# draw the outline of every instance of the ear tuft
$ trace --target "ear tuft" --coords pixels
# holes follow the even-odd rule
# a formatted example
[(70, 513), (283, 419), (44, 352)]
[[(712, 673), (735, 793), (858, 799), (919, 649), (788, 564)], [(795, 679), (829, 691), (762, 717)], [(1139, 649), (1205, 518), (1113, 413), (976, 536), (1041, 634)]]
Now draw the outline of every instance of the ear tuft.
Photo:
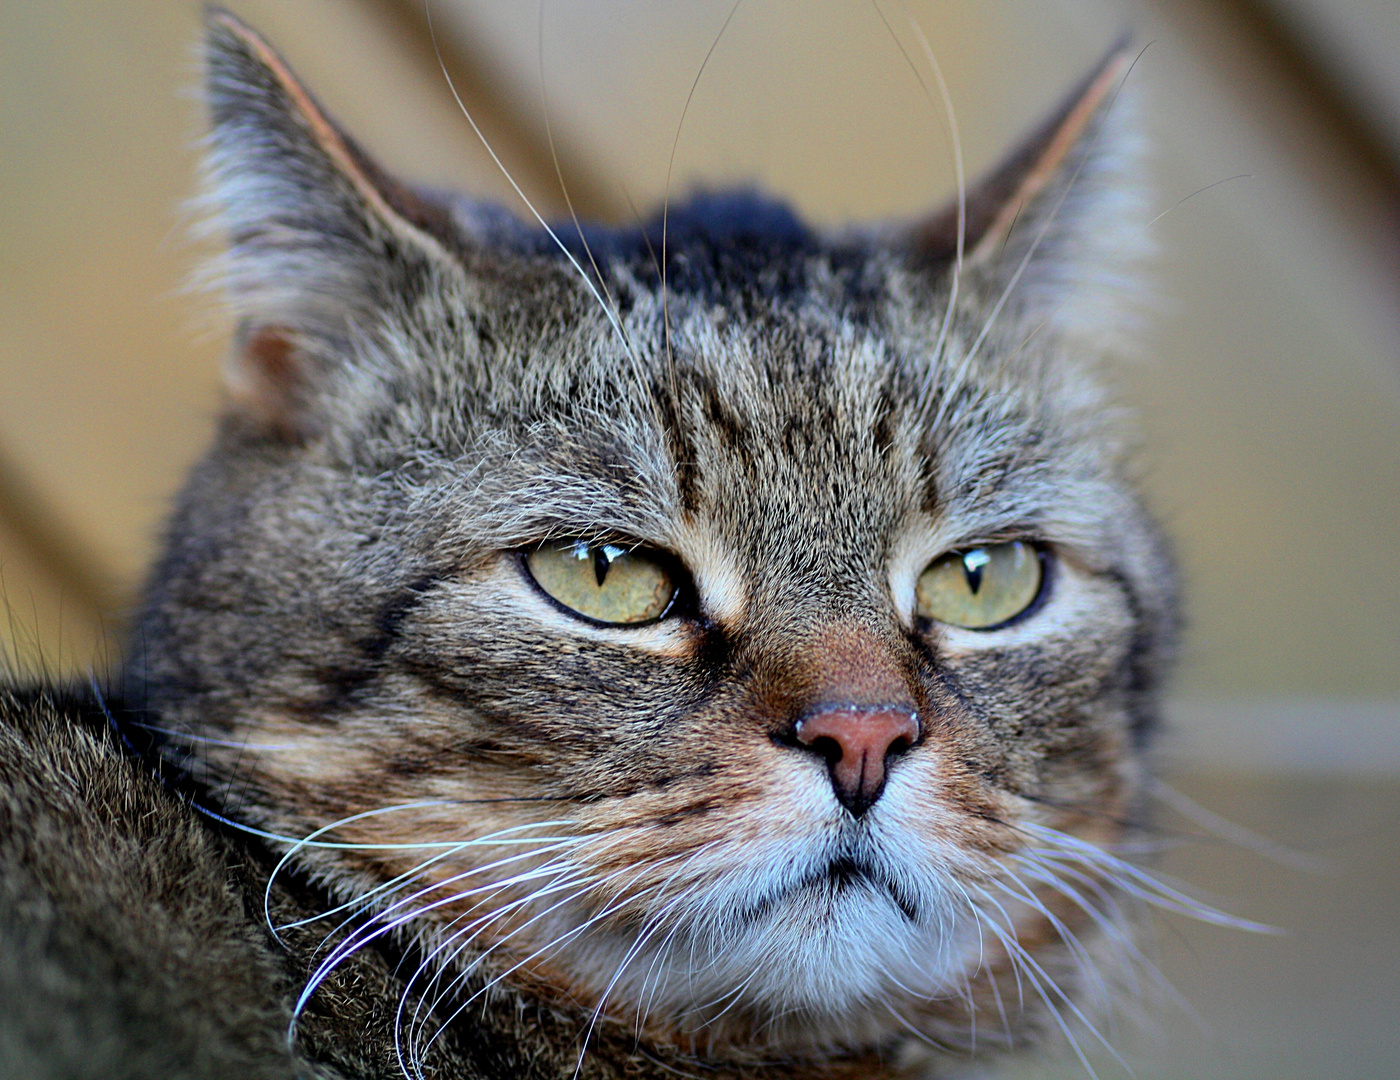
[(226, 236), (227, 252), (212, 270), (242, 325), (227, 370), (233, 405), (281, 436), (306, 435), (307, 423), (295, 419), (310, 398), (306, 381), (319, 369), (351, 355), (349, 337), (375, 325), (387, 310), (399, 309), (430, 281), (460, 269), (449, 210), (417, 195), (385, 174), (332, 120), (269, 44), (231, 13), (215, 7), (206, 15), (206, 92), (211, 121), (207, 167), (212, 224)]

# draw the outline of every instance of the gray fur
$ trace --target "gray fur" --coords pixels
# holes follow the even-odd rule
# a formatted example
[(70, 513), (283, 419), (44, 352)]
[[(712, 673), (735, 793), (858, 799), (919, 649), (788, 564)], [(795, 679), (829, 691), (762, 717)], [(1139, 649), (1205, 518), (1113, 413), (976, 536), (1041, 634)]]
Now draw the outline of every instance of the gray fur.
[(25, 698), (0, 691), (0, 879), (0, 1076), (106, 1080), (149, 1077), (278, 1080), (298, 1074), (280, 1031), (290, 1017), (285, 1002), (292, 977), (252, 920), (220, 844), (157, 779), (116, 752), (109, 733), (80, 726), (48, 695)]

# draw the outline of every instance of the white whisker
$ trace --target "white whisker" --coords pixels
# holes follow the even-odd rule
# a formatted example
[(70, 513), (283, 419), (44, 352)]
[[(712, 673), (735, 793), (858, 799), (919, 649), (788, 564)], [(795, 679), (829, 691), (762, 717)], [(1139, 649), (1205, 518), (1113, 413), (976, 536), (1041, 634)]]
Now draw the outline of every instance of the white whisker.
[(424, 9), (430, 37), (441, 72), (457, 105), (484, 148), (511, 187), (538, 223), (569, 261), (599, 305), (628, 354), (635, 361), (631, 344), (620, 323), (585, 270), (542, 216), (503, 163), (463, 102), (449, 72), (438, 41), (431, 13), (431, 0), (424, 0)]
[[(486, 957), (543, 917), (585, 894), (595, 884), (591, 878), (574, 876), (560, 882), (557, 875), (552, 883), (489, 913), (455, 934), (423, 961), (405, 986), (396, 1015), (396, 1036), (402, 1021), (402, 1010), (416, 980), (437, 957), (442, 949), (451, 947), (451, 953), (437, 965), (419, 997), (408, 1026), (411, 1057), (419, 1057), (428, 1050), (441, 1032), (447, 1029), (461, 1012), (500, 979), (493, 979), (439, 1023), (435, 1033), (418, 1049), (419, 1034), (429, 1018), (435, 1016), (443, 1002), (476, 971)], [(555, 893), (572, 889), (583, 882), (581, 887), (494, 942), (444, 984), (441, 979), (460, 954), (471, 946), (481, 931), (510, 914)], [(553, 942), (521, 963), (534, 959), (552, 946)], [(430, 1002), (427, 994), (440, 984)], [(518, 964), (503, 974), (511, 974), (522, 965)]]
[(1100, 1004), (1105, 1004), (1111, 1000), (1112, 996), (1086, 949), (1076, 936), (1020, 878), (1008, 869), (1004, 869), (1004, 873), (1019, 887), (1013, 890), (1003, 881), (998, 881), (997, 886), (1013, 899), (1022, 903), (1048, 921), (1068, 950), (1082, 972), (1091, 978), (1099, 995)]
[(1138, 867), (1119, 858), (1100, 848), (1061, 832), (1034, 824), (1027, 824), (1022, 828), (1050, 846), (1036, 851), (1038, 857), (1048, 860), (1068, 860), (1109, 872), (1114, 887), (1155, 907), (1185, 915), (1203, 922), (1261, 933), (1281, 933), (1277, 928), (1226, 914), (1174, 888)]
[[(581, 923), (569, 929), (497, 975), (463, 1001), (439, 1028), (439, 1032), (449, 1026), (455, 1017), (498, 983), (521, 968), (561, 945), (570, 943), (620, 907), (632, 901), (636, 897), (624, 897), (613, 902)], [(488, 955), (515, 935), (559, 908), (586, 894), (590, 890), (614, 880), (627, 869), (637, 869), (629, 867), (616, 871), (601, 881), (590, 880), (580, 889), (536, 915), (482, 953), (467, 970), (455, 978), (444, 992), (448, 992)], [(436, 1034), (424, 1046), (425, 1051), (436, 1038)], [(647, 868), (641, 868), (634, 877), (641, 874)]]
[(499, 889), (499, 885), (494, 883), (476, 890), (471, 890), (441, 898), (388, 921), (377, 920), (355, 932), (345, 941), (339, 944), (318, 967), (304, 988), (293, 1009), (292, 1023), (294, 1028), (296, 1020), (316, 990), (332, 971), (357, 951), (377, 939), (392, 933), (401, 927), (428, 913), (459, 902), (478, 892)]
[[(662, 918), (677, 906), (683, 898), (678, 898), (663, 912), (645, 921), (633, 944), (627, 951), (617, 966), (615, 973), (603, 990), (591, 1015), (582, 1040), (574, 1075), (575, 1080), (581, 1072), (588, 1045), (598, 1020), (606, 1005), (607, 999), (629, 965), (662, 924)], [(663, 892), (665, 883), (661, 886)]]
[[(1070, 1044), (1082, 1066), (1093, 1080), (1097, 1080), (1097, 1074), (1061, 1012), (1051, 999), (1046, 987), (1056, 995), (1095, 1038), (1131, 1075), (1133, 1071), (1116, 1050), (1088, 1019), (1070, 997), (1019, 942), (1013, 922), (1008, 921), (1008, 929), (1004, 931), (993, 919), (988, 918), (987, 923), (989, 929), (1001, 942), (1008, 954), (1018, 957), (1028, 980)], [(977, 891), (1001, 911), (1006, 918), (1011, 918), (996, 900), (979, 887)]]
[[(576, 867), (569, 866), (564, 869), (574, 875), (562, 883), (539, 889), (491, 914), (469, 929), (469, 935), (464, 932), (455, 935), (426, 958), (405, 988), (404, 997), (400, 1002), (400, 1017), (404, 1002), (418, 976), (447, 946), (455, 946), (445, 962), (439, 963), (427, 986), (431, 987), (438, 982), (446, 970), (485, 927), (509, 911), (525, 906), (550, 893), (572, 888), (581, 881), (585, 882), (583, 888), (539, 913), (480, 953), (440, 991), (427, 1008), (427, 1014), (432, 1015), (447, 995), (476, 969), (485, 958), (516, 935), (558, 908), (584, 894), (589, 890), (614, 880), (631, 867), (625, 867), (600, 880), (588, 875), (581, 875)], [(440, 1031), (481, 993), (485, 992), (498, 981), (522, 965), (518, 965), (494, 979), (460, 1006), (438, 1029)], [(427, 997), (421, 996), (410, 1025), (410, 1032), (415, 1032), (422, 1026), (419, 1017)], [(559, 942), (560, 937), (527, 958), (521, 963), (527, 963)], [(605, 835), (609, 843), (626, 835), (625, 829)], [(410, 1041), (416, 1045), (417, 1034), (411, 1034)], [(428, 1047), (436, 1037), (436, 1033), (428, 1042)], [(596, 836), (586, 838), (596, 840)]]
[(954, 108), (941, 67), (921, 26), (912, 14), (906, 11), (910, 24), (919, 40), (937, 82), (949, 125), (956, 177), (957, 217), (957, 230), (954, 267), (947, 306), (933, 353), (930, 371), (942, 359), (957, 301), (965, 254), (966, 228), (966, 186), (962, 145)]
[(1180, 814), (1219, 838), (1235, 844), (1274, 862), (1289, 868), (1314, 873), (1325, 873), (1331, 868), (1325, 859), (1290, 849), (1210, 811), (1160, 779), (1152, 779), (1149, 786), (1152, 795)]
[(304, 848), (363, 851), (409, 850), (441, 849), (450, 855), (468, 847), (544, 842), (568, 838), (546, 838), (532, 837), (504, 839), (514, 833), (531, 829), (575, 824), (567, 819), (519, 825), (477, 838), (463, 841), (399, 843), (354, 843), (321, 841), (317, 838), (346, 825), (385, 814), (462, 805), (454, 800), (428, 800), (373, 809), (355, 814), (321, 827), (299, 840), (245, 827), (244, 831), (250, 832), (263, 838), (291, 845), (290, 849), (282, 855), (269, 877), (264, 893), (264, 917), (274, 937), (278, 930), (272, 923), (270, 911), (272, 889), (278, 875), (291, 859)]
[[(436, 855), (410, 871), (319, 916), (284, 925), (282, 929), (324, 919), (342, 910), (351, 909), (352, 914), (326, 935), (328, 941), (360, 914), (372, 907), (371, 899), (380, 892), (384, 897), (391, 896), (401, 888), (424, 875), (435, 863), (457, 853), (453, 851)], [(426, 895), (451, 887), (461, 881), (487, 873), (511, 863), (548, 854), (574, 846), (572, 843), (559, 843), (509, 856), (486, 865), (465, 870), (438, 881), (378, 911), (374, 918), (381, 920), (396, 910), (409, 904)], [(466, 898), (481, 892), (506, 888), (533, 879), (551, 867), (564, 864), (549, 863), (501, 881), (493, 881), (484, 886), (456, 894), (458, 898)], [(396, 883), (397, 887), (390, 889), (385, 887)]]
[(674, 389), (674, 360), (672, 350), (667, 283), (668, 279), (667, 251), (669, 216), (669, 196), (676, 154), (687, 114), (706, 67), (743, 1), (736, 0), (702, 61), (694, 78), (681, 113), (669, 158), (663, 194), (661, 253), (661, 295), (663, 311), (663, 333), (668, 364), (671, 369)]
[(616, 317), (616, 325), (621, 328), (621, 312), (607, 285), (606, 280), (593, 254), (568, 190), (558, 156), (550, 114), (544, 54), (544, 24), (545, 0), (540, 0), (538, 10), (537, 45), (541, 106), (549, 152), (559, 186), (575, 230), (609, 306)]

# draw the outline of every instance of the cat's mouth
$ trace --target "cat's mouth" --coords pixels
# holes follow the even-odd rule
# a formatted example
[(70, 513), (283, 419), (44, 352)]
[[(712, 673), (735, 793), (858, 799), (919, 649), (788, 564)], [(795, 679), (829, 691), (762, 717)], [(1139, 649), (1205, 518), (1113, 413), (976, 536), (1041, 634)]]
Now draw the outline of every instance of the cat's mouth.
[(795, 882), (764, 896), (744, 909), (742, 916), (746, 922), (757, 922), (770, 916), (779, 905), (804, 897), (816, 896), (835, 904), (857, 893), (874, 894), (887, 899), (912, 925), (921, 922), (919, 905), (890, 874), (862, 859), (845, 855), (832, 858), (828, 863)]

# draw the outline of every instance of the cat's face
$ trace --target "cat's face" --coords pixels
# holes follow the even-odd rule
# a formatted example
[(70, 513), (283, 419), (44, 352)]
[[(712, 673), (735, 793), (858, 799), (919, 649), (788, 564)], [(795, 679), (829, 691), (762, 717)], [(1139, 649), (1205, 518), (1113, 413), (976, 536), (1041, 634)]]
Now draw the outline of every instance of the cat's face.
[(190, 766), (246, 820), (298, 838), (334, 822), (334, 845), (297, 852), (349, 898), (365, 893), (462, 968), (489, 949), (488, 966), (684, 1040), (802, 1048), (885, 1045), (908, 1027), (957, 1045), (975, 1008), (989, 1028), (1042, 1024), (1042, 1003), (1004, 1001), (1029, 963), (1076, 996), (1090, 980), (1072, 937), (1113, 923), (1095, 853), (1132, 811), (1171, 617), (1171, 583), (1156, 537), (1123, 476), (1119, 438), (1087, 371), (1113, 322), (1090, 281), (1129, 240), (1095, 238), (1113, 163), (1099, 142), (1112, 65), (981, 201), (970, 204), (965, 261), (950, 251), (948, 223), (828, 239), (755, 196), (698, 202), (670, 216), (663, 290), (657, 232), (594, 230), (589, 240), (604, 274), (590, 284), (547, 239), (474, 204), (425, 201), (387, 180), (333, 129), (262, 43), (222, 16), (210, 30), (216, 177), (234, 247), (227, 278), (244, 325), (232, 359), (233, 403), (216, 447), (187, 488), (149, 594), (137, 654), (164, 722), (200, 737)]

